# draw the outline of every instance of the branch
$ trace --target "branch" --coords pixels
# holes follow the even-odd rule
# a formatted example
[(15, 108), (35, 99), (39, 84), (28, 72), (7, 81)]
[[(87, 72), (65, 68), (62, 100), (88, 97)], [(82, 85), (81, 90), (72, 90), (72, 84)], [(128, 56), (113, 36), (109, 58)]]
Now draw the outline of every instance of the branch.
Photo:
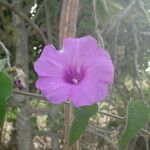
[(93, 0), (93, 5), (94, 13), (95, 27), (95, 31), (97, 35), (98, 39), (98, 43), (100, 47), (104, 48), (105, 47), (103, 38), (102, 37), (101, 32), (99, 28), (99, 22), (96, 12), (96, 2), (97, 1)]
[(143, 31), (138, 34), (140, 34), (146, 36), (150, 36), (150, 32), (147, 32)]
[(140, 49), (139, 40), (138, 42), (137, 31), (136, 33), (137, 30), (135, 25), (132, 21), (132, 26), (134, 39), (135, 45), (134, 54), (134, 58), (135, 56), (134, 61), (135, 69), (137, 77), (137, 81), (139, 82), (139, 87), (140, 95), (142, 99), (144, 98), (143, 87), (143, 86), (140, 74), (138, 61)]
[(127, 118), (125, 117), (113, 114), (108, 113), (103, 111), (99, 111), (100, 114), (108, 116), (116, 119), (125, 120)]
[[(117, 119), (121, 120), (125, 120), (127, 118), (122, 116), (121, 116), (109, 113), (101, 111), (98, 112), (103, 115), (104, 115)], [(150, 132), (143, 128), (141, 130), (146, 134), (150, 136)]]
[[(29, 92), (26, 92), (17, 90), (13, 90), (13, 93), (19, 95), (30, 96), (28, 97), (37, 98), (38, 99), (47, 101), (47, 99), (41, 95)], [(64, 102), (70, 104), (70, 102), (68, 101)]]
[(10, 60), (10, 53), (8, 49), (6, 47), (2, 41), (0, 41), (0, 44), (4, 51), (6, 55), (6, 59), (7, 61), (8, 67), (11, 67)]
[(150, 19), (149, 15), (146, 10), (145, 8), (142, 0), (138, 0), (138, 3), (142, 10), (145, 15), (146, 18), (149, 25), (150, 25)]
[(42, 40), (44, 43), (45, 44), (49, 43), (48, 42), (45, 36), (39, 27), (28, 18), (22, 11), (17, 8), (16, 8), (14, 4), (7, 3), (6, 1), (2, 0), (0, 0), (0, 3), (4, 6), (10, 9), (20, 17), (24, 19), (27, 23), (29, 23), (32, 28), (41, 36)]
[[(36, 94), (28, 92), (24, 92), (15, 90), (12, 92), (15, 94), (28, 96), (42, 100), (46, 100), (46, 98), (41, 95)], [(121, 120), (125, 120), (127, 118), (125, 117), (124, 117), (117, 115), (105, 112), (101, 111), (98, 112), (101, 113), (103, 115), (104, 115), (114, 118)], [(150, 135), (150, 132), (142, 128), (141, 130), (145, 133), (145, 134)], [(69, 101), (65, 101), (65, 103), (70, 104), (70, 102)]]
[(112, 141), (107, 137), (100, 132), (96, 129), (92, 128), (94, 127), (89, 127), (85, 130), (88, 132), (92, 134), (97, 136), (98, 137), (103, 138), (107, 143), (112, 145), (114, 150), (119, 150), (118, 146)]
[(19, 95), (29, 96), (30, 97), (39, 99), (44, 100), (46, 100), (45, 97), (44, 97), (41, 95), (36, 94), (28, 92), (19, 91), (17, 90), (13, 90), (13, 93)]
[(114, 65), (116, 69), (117, 63), (117, 55), (118, 41), (119, 30), (122, 23), (123, 19), (127, 17), (132, 9), (133, 5), (134, 7), (135, 1), (132, 1), (120, 15), (119, 15), (117, 19), (117, 23), (115, 32), (114, 43)]

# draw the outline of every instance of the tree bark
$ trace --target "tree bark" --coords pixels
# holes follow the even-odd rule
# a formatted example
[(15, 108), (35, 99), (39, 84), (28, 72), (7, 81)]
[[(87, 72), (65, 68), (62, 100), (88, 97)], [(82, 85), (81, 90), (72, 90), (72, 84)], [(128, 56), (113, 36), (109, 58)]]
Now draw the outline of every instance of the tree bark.
[[(79, 0), (64, 0), (63, 2), (61, 14), (60, 20), (59, 33), (59, 42), (60, 48), (62, 47), (63, 39), (67, 37), (75, 37), (76, 35), (76, 29), (77, 17), (78, 13)], [(69, 147), (69, 129), (70, 129), (73, 118), (72, 110), (71, 105), (65, 104), (64, 108), (65, 112), (65, 144), (65, 150), (79, 150), (79, 142), (77, 142), (72, 146)]]
[[(30, 114), (30, 107), (29, 100), (23, 96), (16, 96), (16, 101), (20, 103), (20, 107), (21, 111), (19, 115), (18, 114), (17, 122), (16, 127), (17, 125), (17, 134), (18, 146), (18, 150), (31, 150), (32, 148), (32, 132), (30, 120), (29, 118)], [(24, 20), (19, 17), (15, 14), (13, 14), (13, 19), (14, 25), (16, 29), (16, 54), (15, 52), (16, 58), (16, 64), (18, 64), (22, 66), (22, 70), (25, 72), (26, 76), (26, 80), (27, 82), (28, 80), (28, 42), (27, 29), (26, 29)], [(27, 88), (28, 91), (28, 83), (26, 82)]]

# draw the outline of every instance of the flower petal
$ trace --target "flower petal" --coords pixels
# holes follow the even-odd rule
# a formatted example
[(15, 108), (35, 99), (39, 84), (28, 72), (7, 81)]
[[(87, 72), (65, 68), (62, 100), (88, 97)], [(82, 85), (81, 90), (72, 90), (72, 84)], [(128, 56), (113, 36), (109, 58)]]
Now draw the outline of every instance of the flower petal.
[(97, 42), (93, 37), (89, 36), (86, 36), (84, 37), (76, 39), (78, 38), (68, 38), (64, 40), (63, 44), (64, 56), (68, 59), (69, 63), (74, 64), (82, 64), (82, 61), (83, 63), (85, 57), (89, 57), (90, 59), (90, 55), (95, 52), (98, 48)]
[(95, 53), (96, 52), (98, 48), (98, 44), (96, 40), (96, 39), (91, 36), (87, 36), (80, 38), (78, 41), (78, 47), (80, 54), (81, 58), (85, 59), (83, 58), (88, 57), (90, 58), (91, 54)]
[(61, 103), (67, 100), (68, 98), (69, 100), (71, 90), (71, 86), (70, 85), (65, 83), (64, 81), (63, 83), (63, 80), (56, 78), (58, 79), (54, 78), (49, 78), (45, 77), (43, 78), (39, 78), (36, 83), (36, 87), (41, 90), (42, 95), (46, 97), (47, 98), (49, 102), (56, 104)]
[(62, 65), (61, 65), (58, 63), (56, 62), (58, 61), (54, 62), (50, 60), (49, 61), (45, 59), (40, 58), (35, 62), (34, 67), (34, 69), (39, 76), (43, 76), (43, 77), (47, 76), (51, 77), (53, 76), (57, 77), (62, 75)]
[(77, 86), (73, 89), (71, 99), (73, 103), (76, 107), (84, 106), (85, 105), (91, 105), (100, 101), (104, 100), (108, 94), (108, 85), (104, 83), (100, 82), (101, 83), (95, 83), (88, 81), (85, 82), (81, 84), (82, 85)]
[(95, 65), (91, 67), (88, 68), (87, 71), (86, 75), (85, 80), (88, 80), (92, 82), (95, 80), (95, 81), (100, 82), (100, 81), (105, 83), (109, 83), (108, 84), (113, 82), (114, 76), (114, 69), (112, 64), (111, 64), (105, 63), (107, 64), (101, 64)]
[(112, 61), (109, 54), (108, 53), (108, 52), (102, 49), (99, 49), (98, 54), (93, 57), (93, 59), (91, 55), (91, 58), (87, 59), (84, 64), (87, 68), (86, 78), (87, 80), (91, 80), (91, 82), (94, 80), (100, 81), (108, 83), (112, 83), (114, 78), (114, 67), (112, 63)]
[(94, 91), (94, 89), (93, 87), (94, 93), (93, 91), (93, 96), (95, 92), (95, 98), (93, 99), (94, 103), (100, 102), (104, 100), (108, 95), (109, 91), (108, 84), (101, 82), (96, 86), (95, 87), (96, 88)]
[(72, 92), (71, 100), (76, 108), (77, 107), (88, 105), (92, 105), (93, 103), (91, 99), (87, 90), (85, 90), (84, 86), (78, 86), (77, 84), (76, 88), (75, 86)]
[(39, 76), (50, 76), (48, 77), (55, 76), (59, 76), (57, 75), (62, 74), (62, 71), (65, 61), (63, 57), (61, 52), (55, 49), (56, 48), (52, 45), (49, 45), (45, 46), (39, 59), (35, 62), (34, 67), (35, 70)]
[(96, 65), (101, 63), (105, 64), (103, 63), (108, 63), (112, 64), (112, 61), (110, 56), (108, 52), (104, 49), (98, 48), (100, 49), (98, 49), (93, 53), (87, 57), (84, 58), (84, 65), (89, 66), (90, 66)]
[(77, 50), (78, 43), (77, 45), (78, 41), (77, 43), (78, 40), (74, 38), (66, 38), (65, 40), (64, 38), (63, 45), (63, 49), (62, 49), (64, 57), (65, 57), (69, 65), (71, 65), (73, 61), (78, 61), (79, 60), (79, 56), (77, 56), (77, 52), (78, 48)]
[(44, 48), (40, 57), (43, 58), (44, 58), (49, 60), (50, 58), (57, 57), (57, 56), (59, 53), (59, 51), (51, 44), (47, 45), (44, 47)]

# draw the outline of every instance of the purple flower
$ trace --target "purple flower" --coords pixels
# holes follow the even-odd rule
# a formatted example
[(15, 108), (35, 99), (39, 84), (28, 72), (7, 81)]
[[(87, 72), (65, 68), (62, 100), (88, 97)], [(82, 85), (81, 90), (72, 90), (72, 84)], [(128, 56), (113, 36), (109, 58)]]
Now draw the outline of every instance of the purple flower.
[(93, 37), (89, 36), (87, 36), (80, 38), (66, 38), (63, 43), (63, 48), (58, 52), (53, 45), (46, 45), (39, 59), (34, 63), (34, 68), (37, 73), (39, 77), (36, 83), (36, 87), (41, 90), (42, 95), (46, 97), (50, 102), (56, 104), (61, 103), (69, 99), (74, 105), (74, 106), (78, 107), (86, 105), (91, 105), (100, 101), (104, 100), (108, 94), (108, 87), (111, 82), (112, 84), (114, 73), (114, 68), (110, 57), (108, 53), (103, 49), (98, 47), (97, 41)]

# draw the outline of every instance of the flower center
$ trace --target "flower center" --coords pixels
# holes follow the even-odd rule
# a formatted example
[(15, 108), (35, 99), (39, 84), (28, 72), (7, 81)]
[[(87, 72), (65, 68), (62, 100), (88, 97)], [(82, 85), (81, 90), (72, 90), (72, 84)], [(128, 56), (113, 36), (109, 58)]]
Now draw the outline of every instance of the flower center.
[(71, 66), (67, 68), (64, 72), (64, 76), (63, 76), (65, 81), (71, 84), (77, 84), (82, 81), (85, 75), (85, 69), (82, 68), (84, 67), (75, 67)]

